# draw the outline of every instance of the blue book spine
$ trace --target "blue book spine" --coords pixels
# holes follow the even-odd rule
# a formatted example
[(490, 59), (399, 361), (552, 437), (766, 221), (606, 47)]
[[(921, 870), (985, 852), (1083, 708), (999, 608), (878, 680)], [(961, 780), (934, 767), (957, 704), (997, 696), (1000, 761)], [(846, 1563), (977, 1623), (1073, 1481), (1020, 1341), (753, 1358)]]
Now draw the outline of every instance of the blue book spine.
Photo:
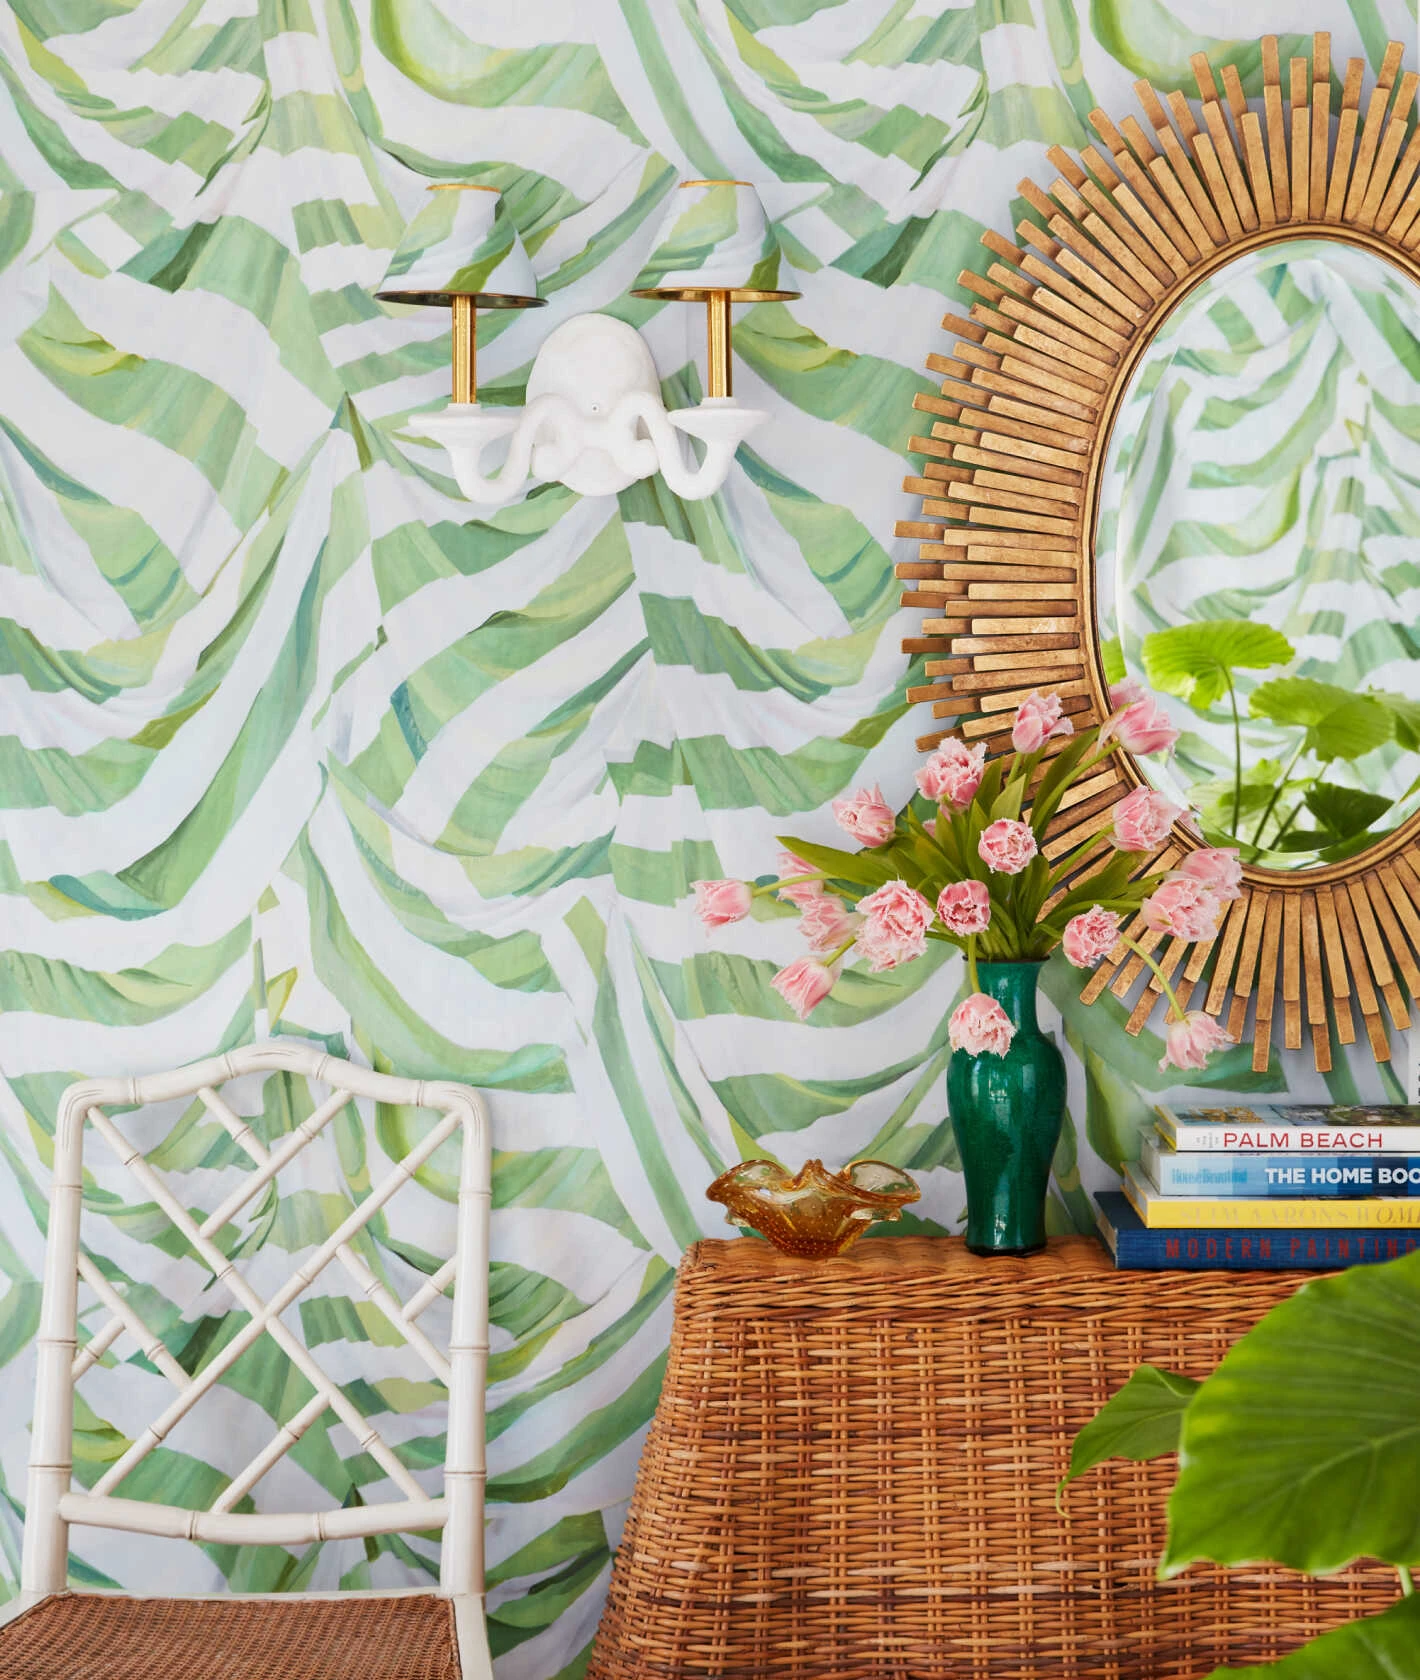
[(1420, 1157), (1391, 1155), (1176, 1152), (1147, 1139), (1141, 1150), (1141, 1164), (1159, 1191), (1166, 1196), (1237, 1198), (1298, 1198), (1354, 1199), (1377, 1196), (1420, 1197)]
[(1420, 1249), (1420, 1229), (1276, 1229), (1232, 1230), (1148, 1229), (1120, 1192), (1100, 1192), (1094, 1197), (1099, 1207), (1101, 1235), (1114, 1256), (1117, 1269), (1172, 1270), (1328, 1270), (1393, 1260)]

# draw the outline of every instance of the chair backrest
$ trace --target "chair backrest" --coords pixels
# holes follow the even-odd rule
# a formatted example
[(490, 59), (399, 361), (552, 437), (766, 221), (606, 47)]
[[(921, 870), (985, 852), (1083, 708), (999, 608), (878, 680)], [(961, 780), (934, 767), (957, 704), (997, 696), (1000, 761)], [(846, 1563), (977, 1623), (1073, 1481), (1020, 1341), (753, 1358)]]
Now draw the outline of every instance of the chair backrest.
[[(483, 1591), (484, 1394), (488, 1338), (487, 1272), (490, 1193), (490, 1132), (481, 1097), (469, 1086), (399, 1079), (362, 1069), (299, 1041), (270, 1041), (182, 1068), (135, 1079), (95, 1079), (70, 1086), (61, 1101), (56, 1132), (22, 1570), (22, 1591), (30, 1597), (64, 1589), (71, 1523), (212, 1543), (300, 1545), (328, 1539), (443, 1528), (440, 1591), (456, 1597)], [(194, 1374), (184, 1368), (79, 1243), (86, 1143), (112, 1151), (248, 1319)], [(421, 1138), (307, 1254), (273, 1293), (262, 1299), (221, 1245), (222, 1230), (260, 1194), (278, 1192), (277, 1177), (354, 1097), (434, 1110), (437, 1118)], [(432, 1499), (281, 1316), (331, 1263), (338, 1263), (448, 1392), (448, 1426), (442, 1495)], [(203, 1512), (115, 1496), (125, 1479), (262, 1335), (271, 1337), (315, 1393)], [(461, 1140), (455, 1251), (405, 1300), (400, 1300), (356, 1250), (365, 1227), (445, 1142)], [(74, 1383), (127, 1333), (176, 1391), (169, 1402), (87, 1492), (72, 1488)], [(238, 1512), (234, 1508), (328, 1408), (402, 1495), (385, 1503), (297, 1513)], [(196, 1097), (253, 1165), (211, 1211), (192, 1213), (124, 1132), (133, 1128), (106, 1111)], [(332, 1090), (298, 1126), (267, 1144), (218, 1090), (227, 1081), (260, 1072), (301, 1076)], [(447, 1346), (437, 1346), (418, 1321), (452, 1284), (453, 1305)], [(109, 1317), (78, 1346), (78, 1291), (82, 1279)]]

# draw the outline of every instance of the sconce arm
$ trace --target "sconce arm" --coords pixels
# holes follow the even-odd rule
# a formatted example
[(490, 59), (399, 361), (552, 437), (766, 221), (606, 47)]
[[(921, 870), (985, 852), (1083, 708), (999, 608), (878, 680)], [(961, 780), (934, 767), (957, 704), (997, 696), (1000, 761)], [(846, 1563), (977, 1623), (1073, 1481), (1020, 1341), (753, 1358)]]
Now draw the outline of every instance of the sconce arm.
[[(556, 478), (578, 446), (576, 441), (579, 418), (571, 402), (558, 394), (544, 394), (520, 409), (491, 409), (478, 404), (450, 404), (440, 412), (420, 417), (422, 432), (447, 449), (459, 488), (470, 501), (490, 506), (506, 504), (519, 494), (529, 476), (536, 450), (540, 477)], [(512, 434), (507, 459), (494, 477), (483, 474), (480, 463), (486, 447)]]
[[(623, 470), (641, 477), (658, 468), (672, 492), (684, 500), (702, 500), (721, 488), (740, 442), (768, 417), (765, 411), (743, 408), (731, 399), (709, 399), (694, 407), (667, 412), (655, 397), (645, 392), (631, 392), (618, 403), (610, 428), (615, 459)], [(687, 466), (678, 433), (683, 432), (706, 443), (706, 456), (698, 467)], [(634, 437), (634, 421), (643, 423), (656, 458), (652, 463), (647, 440)]]

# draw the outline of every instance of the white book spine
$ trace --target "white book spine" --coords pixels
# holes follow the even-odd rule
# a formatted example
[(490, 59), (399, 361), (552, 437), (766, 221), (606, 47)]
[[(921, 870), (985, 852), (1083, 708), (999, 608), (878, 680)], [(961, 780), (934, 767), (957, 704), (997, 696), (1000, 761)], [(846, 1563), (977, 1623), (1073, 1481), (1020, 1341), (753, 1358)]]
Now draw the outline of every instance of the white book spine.
[(1420, 1155), (1420, 1126), (1287, 1126), (1176, 1122), (1160, 1128), (1178, 1152), (1213, 1151), (1299, 1153), (1389, 1154)]

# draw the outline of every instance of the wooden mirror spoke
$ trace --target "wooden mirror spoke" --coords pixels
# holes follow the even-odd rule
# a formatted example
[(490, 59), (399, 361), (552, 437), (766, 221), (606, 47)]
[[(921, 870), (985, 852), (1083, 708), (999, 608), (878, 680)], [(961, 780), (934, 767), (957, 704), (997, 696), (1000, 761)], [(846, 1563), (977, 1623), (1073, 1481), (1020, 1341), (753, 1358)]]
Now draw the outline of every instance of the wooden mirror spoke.
[[(1420, 75), (1402, 69), (1403, 46), (1390, 42), (1369, 93), (1363, 59), (1333, 67), (1328, 33), (1315, 34), (1309, 57), (1282, 61), (1276, 37), (1262, 38), (1260, 98), (1249, 102), (1236, 66), (1191, 59), (1197, 99), (1137, 82), (1140, 112), (1116, 123), (1098, 109), (1089, 118), (1097, 140), (1075, 155), (1056, 145), (1046, 154), (1055, 178), (1019, 184), (1026, 211), (1011, 240), (988, 229), (981, 264), (959, 277), (973, 304), (943, 321), (954, 342), (927, 360), (941, 394), (914, 398), (922, 426), (909, 445), (923, 466), (904, 486), (922, 499), (921, 518), (900, 523), (897, 534), (918, 541), (918, 559), (898, 565), (905, 605), (924, 609), (921, 634), (904, 640), (904, 652), (924, 656), (924, 681), (907, 692), (937, 723), (916, 744), (929, 752), (950, 735), (1007, 751), (1012, 710), (1031, 688), (1054, 689), (1080, 728), (1100, 722), (1109, 708), (1096, 613), (1094, 536), (1109, 438), (1132, 374), (1167, 316), (1201, 281), (1243, 253), (1297, 236), (1336, 239), (1378, 253), (1420, 285), (1420, 131), (1414, 118)], [(1251, 1023), (1254, 1069), (1266, 1070), (1273, 1047), (1298, 1050), (1309, 1037), (1317, 1069), (1330, 1069), (1333, 1044), (1367, 1043), (1378, 1060), (1390, 1059), (1390, 1030), (1409, 1026), (1408, 1000), (1420, 996), (1420, 813), (1353, 859), (1289, 872), (1250, 867), (1214, 941), (1196, 947), (1141, 934), (1186, 1005), (1207, 1010), (1241, 1040)], [(1123, 755), (1072, 795), (1053, 820), (1044, 851), (1055, 860), (1100, 837), (1081, 857), (1072, 884), (1102, 867), (1111, 805), (1144, 777)], [(1127, 1006), (1127, 1031), (1142, 1032), (1163, 998), (1158, 978), (1121, 945), (1084, 984), (1085, 1003), (1108, 992)], [(1163, 854), (1139, 867), (1165, 867), (1199, 841), (1179, 831)]]

